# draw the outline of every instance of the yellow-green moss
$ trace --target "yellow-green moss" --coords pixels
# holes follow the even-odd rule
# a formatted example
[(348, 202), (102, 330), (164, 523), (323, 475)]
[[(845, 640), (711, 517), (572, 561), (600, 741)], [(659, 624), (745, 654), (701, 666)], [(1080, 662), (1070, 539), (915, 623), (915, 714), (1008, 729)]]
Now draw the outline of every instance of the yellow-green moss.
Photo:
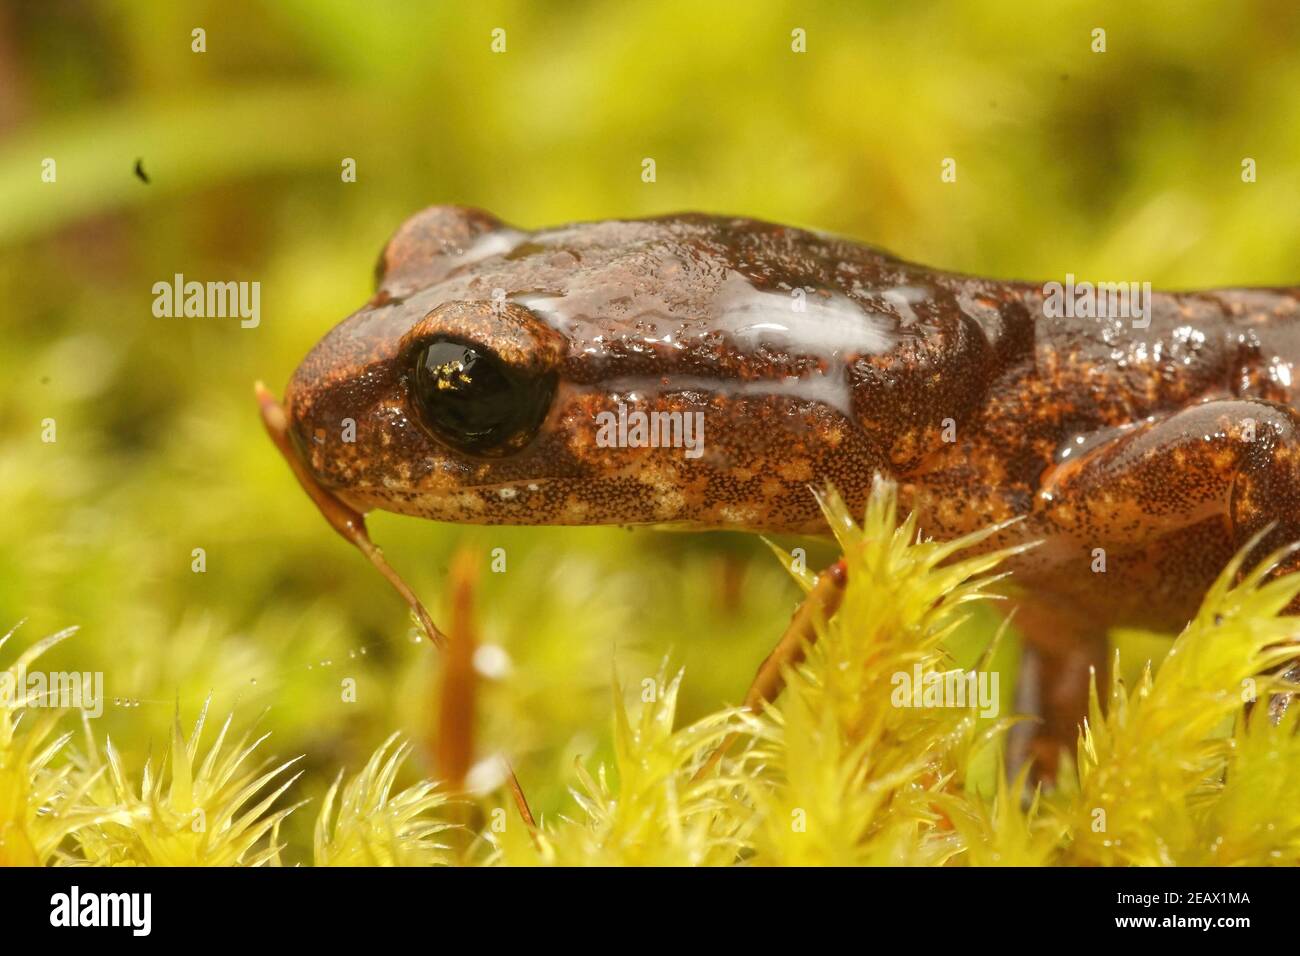
[[(896, 674), (949, 672), (954, 664), (946, 646), (974, 603), (987, 600), (1003, 553), (962, 556), (987, 531), (948, 544), (918, 539), (914, 518), (897, 519), (894, 486), (878, 481), (860, 527), (832, 492), (822, 502), (849, 569), (844, 602), (800, 665), (788, 671), (784, 693), (760, 715), (726, 708), (680, 726), (676, 714), (686, 675), (663, 668), (634, 689), (632, 705), (614, 682), (612, 753), (608, 760), (576, 762), (562, 782), (572, 789), (568, 809), (528, 830), (502, 790), (452, 802), (428, 780), (394, 792), (411, 746), (388, 736), (356, 776), (334, 780), (317, 813), (313, 856), (316, 865), (547, 865), (813, 865), (1295, 864), (1300, 846), (1300, 806), (1288, 798), (1300, 781), (1296, 707), (1277, 725), (1249, 701), (1265, 700), (1282, 685), (1271, 674), (1300, 656), (1289, 640), (1300, 621), (1280, 614), (1300, 589), (1300, 575), (1265, 581), (1270, 561), (1243, 575), (1237, 561), (1226, 569), (1157, 671), (1148, 665), (1131, 691), (1117, 678), (1105, 703), (1094, 696), (1075, 764), (1067, 760), (1054, 790), (1029, 792), (1026, 767), (1009, 780), (1000, 755), (1012, 718), (982, 718), (977, 707), (903, 707), (892, 700)], [(291, 762), (252, 762), (265, 736), (228, 743), (229, 717), (201, 757), (204, 714), (187, 739), (176, 719), (164, 757), (130, 769), (108, 740), (101, 749), (87, 722), (84, 744), (70, 753), (72, 733), (54, 736), (59, 713), (19, 699), (0, 711), (0, 861), (11, 864), (257, 865), (287, 863), (280, 826), (301, 804), (291, 802)], [(10, 668), (18, 672), (68, 633), (33, 644)], [(729, 733), (742, 740), (716, 768), (700, 769)], [(813, 579), (778, 549), (804, 588)]]

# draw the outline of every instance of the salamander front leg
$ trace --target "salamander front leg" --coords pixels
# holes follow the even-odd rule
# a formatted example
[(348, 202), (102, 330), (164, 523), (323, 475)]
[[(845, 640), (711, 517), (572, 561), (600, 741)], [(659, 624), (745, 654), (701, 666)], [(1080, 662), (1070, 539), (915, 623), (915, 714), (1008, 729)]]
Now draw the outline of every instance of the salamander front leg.
[[(1061, 462), (1044, 477), (1029, 524), (1029, 532), (1052, 543), (1028, 556), (1030, 562), (1018, 577), (1036, 603), (1022, 608), (1024, 631), (1038, 653), (1038, 695), (1045, 724), (1034, 750), (1041, 759), (1049, 747), (1073, 746), (1085, 709), (1089, 665), (1099, 666), (1099, 683), (1109, 678), (1102, 633), (1109, 622), (1122, 622), (1175, 633), (1193, 616), (1207, 589), (1233, 555), (1258, 533), (1268, 530), (1246, 561), (1247, 568), (1281, 545), (1300, 540), (1300, 416), (1285, 406), (1254, 400), (1209, 401), (1138, 425)], [(1295, 570), (1294, 560), (1278, 571)]]
[(1072, 752), (1078, 737), (1080, 721), (1087, 710), (1090, 680), (1094, 672), (1103, 694), (1109, 678), (1106, 631), (1076, 609), (1063, 608), (1060, 601), (1041, 597), (1016, 601), (1012, 624), (1024, 638), (1016, 712), (1036, 718), (1036, 723), (1022, 723), (1013, 728), (1008, 739), (1008, 767), (1013, 775), (1026, 761), (1033, 760), (1035, 779), (1054, 779), (1062, 751)]

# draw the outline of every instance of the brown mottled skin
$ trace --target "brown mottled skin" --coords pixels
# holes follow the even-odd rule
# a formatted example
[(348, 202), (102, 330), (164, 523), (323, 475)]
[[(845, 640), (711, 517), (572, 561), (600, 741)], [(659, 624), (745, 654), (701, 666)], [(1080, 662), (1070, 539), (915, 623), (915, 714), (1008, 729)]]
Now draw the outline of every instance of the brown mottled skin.
[[(1171, 629), (1184, 623), (1231, 554), (1265, 523), (1278, 522), (1270, 542), (1300, 538), (1300, 443), (1293, 377), (1300, 354), (1300, 289), (1263, 289), (1154, 294), (1149, 327), (1135, 328), (1132, 319), (1048, 318), (1041, 284), (989, 280), (923, 268), (846, 239), (747, 219), (693, 215), (592, 223), (522, 233), (477, 210), (436, 206), (408, 219), (383, 251), (376, 297), (326, 335), (297, 370), (285, 397), (298, 446), (317, 480), (362, 512), (374, 508), (454, 522), (520, 524), (655, 524), (777, 532), (819, 532), (825, 528), (809, 487), (832, 482), (855, 510), (861, 508), (876, 471), (895, 477), (929, 534), (948, 538), (1003, 519), (1024, 516), (988, 546), (1038, 539), (1046, 543), (1014, 560), (1010, 568), (1034, 598), (1022, 617), (1040, 647), (1048, 729), (1068, 738), (1082, 706), (1081, 683), (1104, 646), (1096, 636), (1115, 622)], [(439, 333), (477, 343), (526, 373), (556, 372), (555, 398), (536, 435), (508, 454), (485, 458), (453, 451), (425, 428), (409, 394), (413, 349)], [(598, 447), (596, 414), (628, 409), (705, 413), (704, 454), (692, 460), (679, 448)], [(345, 418), (356, 421), (355, 443), (341, 440)], [(1105, 573), (1093, 572), (1097, 548), (1105, 550)]]

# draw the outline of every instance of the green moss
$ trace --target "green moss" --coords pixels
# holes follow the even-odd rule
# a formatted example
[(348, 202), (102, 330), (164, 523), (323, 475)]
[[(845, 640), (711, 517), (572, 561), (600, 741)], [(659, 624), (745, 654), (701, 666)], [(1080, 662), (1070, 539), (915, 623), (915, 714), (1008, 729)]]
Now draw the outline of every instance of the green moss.
[[(1158, 671), (1147, 665), (1131, 692), (1118, 676), (1105, 703), (1095, 696), (1080, 738), (1077, 766), (1067, 761), (1053, 790), (1029, 792), (1027, 766), (1009, 780), (1001, 753), (1012, 719), (981, 712), (981, 702), (899, 696), (900, 675), (924, 680), (961, 674), (949, 649), (974, 604), (990, 600), (998, 563), (1009, 553), (965, 554), (993, 528), (946, 544), (919, 539), (913, 517), (898, 521), (894, 485), (878, 480), (861, 526), (832, 492), (822, 502), (846, 562), (849, 577), (840, 611), (822, 626), (803, 663), (787, 671), (785, 691), (759, 715), (727, 707), (680, 726), (676, 715), (687, 676), (664, 669), (634, 687), (635, 704), (614, 693), (612, 751), (607, 760), (579, 762), (554, 784), (572, 788), (566, 811), (530, 829), (512, 808), (505, 785), (453, 802), (428, 780), (394, 792), (411, 747), (388, 737), (354, 778), (334, 780), (317, 814), (313, 851), (316, 865), (738, 865), (1093, 865), (1295, 864), (1300, 842), (1300, 807), (1287, 798), (1300, 778), (1296, 707), (1275, 725), (1255, 702), (1284, 686), (1271, 674), (1300, 657), (1289, 638), (1300, 621), (1280, 614), (1300, 590), (1300, 574), (1265, 580), (1272, 559), (1243, 575), (1236, 560), (1210, 590), (1198, 615), (1174, 642)], [(140, 769), (138, 782), (110, 742), (101, 751), (88, 723), (83, 753), (67, 755), (68, 735), (50, 740), (57, 713), (22, 699), (0, 711), (0, 826), (7, 863), (258, 865), (286, 861), (281, 826), (301, 805), (288, 802), (290, 761), (254, 766), (250, 759), (266, 736), (227, 745), (229, 718), (199, 761), (204, 715), (187, 740), (174, 722), (168, 753)], [(34, 644), (10, 669), (15, 673), (67, 634)], [(714, 767), (705, 765), (723, 740), (734, 733), (742, 742)], [(995, 637), (972, 671), (987, 674), (999, 643)], [(790, 564), (805, 589), (813, 578)]]
[[(429, 202), (474, 203), (524, 227), (691, 210), (749, 215), (842, 232), (930, 265), (1008, 277), (1146, 278), (1158, 287), (1295, 283), (1300, 239), (1300, 181), (1300, 59), (1272, 9), (1244, 7), (1232, 16), (1177, 0), (1065, 0), (1046, 18), (1032, 2), (810, 4), (672, 0), (651, 5), (389, 4), (383, 17), (358, 19), (349, 0), (134, 5), (90, 0), (75, 27), (56, 4), (29, 4), (14, 18), (0, 167), (0, 300), (4, 305), (0, 416), (0, 630), (26, 616), (25, 639), (79, 625), (77, 637), (47, 648), (42, 667), (104, 673), (107, 708), (87, 733), (41, 709), (8, 726), (0, 775), (4, 858), (53, 862), (115, 825), (85, 806), (115, 807), (106, 740), (136, 801), (171, 772), (167, 745), (178, 706), (188, 726), (211, 696), (211, 712), (272, 733), (255, 754), (301, 755), (301, 777), (280, 801), (310, 800), (277, 827), (283, 863), (312, 861), (321, 807), (341, 768), (327, 855), (353, 853), (343, 792), (395, 729), (410, 745), (390, 793), (434, 779), (441, 661), (409, 635), (405, 611), (363, 561), (325, 527), (263, 435), (249, 391), (257, 377), (277, 388), (327, 329), (370, 296), (371, 265), (401, 219)], [(436, 612), (449, 560), (459, 546), (508, 554), (506, 574), (485, 574), (478, 596), (479, 637), (498, 663), (480, 683), (474, 733), (483, 774), (509, 755), (555, 851), (568, 860), (597, 843), (608, 860), (642, 839), (628, 807), (592, 821), (571, 797), (615, 801), (629, 773), (647, 800), (660, 799), (635, 757), (657, 737), (620, 744), (610, 706), (611, 672), (631, 727), (640, 727), (646, 681), (663, 688), (680, 668), (670, 726), (741, 720), (749, 736), (727, 773), (745, 781), (783, 725), (718, 714), (738, 700), (799, 598), (799, 587), (749, 535), (661, 535), (612, 529), (468, 529), (375, 514), (375, 539)], [(1014, 790), (1000, 802), (993, 718), (961, 732), (970, 752), (937, 761), (963, 778), (916, 784), (936, 803), (864, 825), (864, 855), (923, 832), (928, 855), (983, 862), (1036, 855), (1063, 821), (1081, 821), (1049, 794), (1010, 849), (976, 850), (977, 836), (1021, 809)], [(412, 858), (546, 860), (499, 791), (488, 807), (426, 806), (407, 824), (455, 823)], [(1295, 760), (1267, 726), (1236, 747), (1258, 778), (1226, 775), (1217, 819), (1196, 824), (1258, 859), (1281, 823), (1250, 838), (1272, 779), (1286, 780)], [(180, 270), (192, 278), (259, 280), (264, 316), (258, 329), (152, 317), (150, 287)], [(677, 793), (733, 802), (746, 827), (705, 829), (754, 861), (780, 855), (750, 787), (693, 789), (679, 772)], [(793, 719), (845, 766), (857, 738), (837, 720), (824, 726), (816, 696), (790, 697)], [(970, 667), (989, 649), (998, 615), (978, 603), (945, 645), (957, 666)], [(764, 785), (787, 811), (821, 786), (804, 768), (783, 784), (772, 767)], [(1120, 643), (1128, 688), (1170, 642)], [(1008, 714), (1018, 646), (1010, 632), (992, 653)], [(208, 53), (189, 52), (193, 25), (208, 25)], [(665, 842), (682, 859), (702, 859), (685, 836)], [(490, 30), (508, 28), (509, 53), (490, 53)], [(1106, 26), (1109, 52), (1090, 52), (1090, 29)], [(807, 29), (808, 54), (789, 52), (793, 27)], [(43, 158), (58, 159), (58, 183), (39, 182)], [(341, 158), (357, 159), (358, 182), (340, 182)], [(1258, 161), (1258, 182), (1239, 180), (1243, 155)], [(939, 162), (956, 158), (958, 182), (942, 183)], [(644, 156), (658, 161), (658, 182), (640, 181)], [(863, 828), (857, 802), (835, 826)], [(58, 442), (41, 442), (44, 419), (57, 420)], [(191, 571), (192, 549), (206, 549), (206, 571)], [(97, 852), (133, 857), (129, 839)], [(147, 187), (131, 173), (138, 156), (153, 180)], [(368, 783), (353, 805), (375, 807)]]

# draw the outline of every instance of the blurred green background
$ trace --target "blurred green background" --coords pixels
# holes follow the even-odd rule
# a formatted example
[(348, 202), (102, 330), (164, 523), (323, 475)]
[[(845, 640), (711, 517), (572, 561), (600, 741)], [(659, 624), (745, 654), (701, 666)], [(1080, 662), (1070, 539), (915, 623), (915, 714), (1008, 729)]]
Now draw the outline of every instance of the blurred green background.
[[(134, 767), (159, 749), (176, 708), (187, 724), (210, 693), (215, 712), (263, 722), (279, 755), (307, 754), (307, 774), (294, 794), (317, 797), (341, 765), (355, 769), (393, 728), (419, 741), (413, 774), (431, 774), (438, 663), (382, 580), (322, 522), (262, 433), (250, 392), (259, 377), (279, 392), (298, 361), (326, 330), (369, 297), (373, 261), (403, 217), (430, 203), (476, 204), (521, 227), (691, 209), (742, 214), (846, 233), (934, 266), (1015, 278), (1147, 278), (1158, 286), (1297, 283), (1300, 271), (1300, 5), (1277, 2), (866, 2), (456, 3), (215, 0), (189, 3), (6, 3), (0, 10), (0, 627), (29, 618), (14, 648), (72, 623), (82, 630), (42, 665), (105, 672), (109, 707), (95, 729), (110, 735)], [(371, 533), (438, 613), (447, 561), (458, 546), (507, 549), (508, 573), (484, 575), (480, 612), (483, 641), (502, 648), (480, 700), (479, 753), (510, 753), (537, 810), (556, 812), (574, 758), (600, 758), (608, 746), (612, 673), (633, 689), (667, 657), (687, 667), (683, 720), (736, 701), (797, 600), (797, 590), (756, 538), (591, 529), (466, 529), (377, 515)], [(262, 323), (152, 317), (152, 286), (181, 271), (187, 278), (260, 281)], [(295, 815), (289, 836), (300, 849), (315, 811)], [(344, 677), (358, 680), (358, 702), (340, 700)], [(206, 549), (207, 572), (191, 572), (191, 550)], [(955, 159), (957, 182), (941, 182), (940, 162)], [(192, 29), (206, 30), (206, 53), (191, 52)], [(1242, 182), (1243, 158), (1256, 160), (1258, 182)], [(43, 159), (57, 161), (57, 182), (41, 182)], [(341, 181), (343, 159), (356, 159), (357, 182)], [(657, 161), (657, 182), (640, 179), (645, 157)], [(40, 440), (45, 418), (57, 421), (57, 442)], [(792, 30), (806, 30), (806, 53), (792, 52)], [(1092, 52), (1094, 28), (1106, 29), (1106, 53)], [(506, 30), (506, 52), (491, 51), (493, 29)], [(132, 174), (139, 158), (152, 183)]]

